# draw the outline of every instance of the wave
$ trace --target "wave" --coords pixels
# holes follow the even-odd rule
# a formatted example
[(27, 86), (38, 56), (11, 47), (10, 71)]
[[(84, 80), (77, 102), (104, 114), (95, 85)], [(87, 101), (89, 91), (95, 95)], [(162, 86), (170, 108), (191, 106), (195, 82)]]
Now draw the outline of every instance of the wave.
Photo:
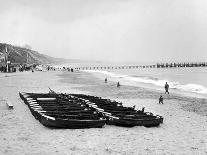
[(207, 88), (201, 85), (195, 84), (187, 84), (185, 85), (180, 85), (176, 88), (178, 89), (186, 91), (191, 92), (202, 94), (207, 94)]
[(84, 70), (87, 72), (93, 73), (97, 73), (101, 74), (100, 78), (103, 78), (103, 74), (107, 77), (111, 77), (111, 80), (115, 81), (119, 81), (123, 84), (134, 86), (140, 86), (141, 83), (155, 86), (159, 88), (163, 88), (166, 82), (168, 83), (171, 89), (175, 89), (183, 91), (196, 93), (203, 94), (207, 94), (207, 88), (204, 86), (197, 84), (182, 84), (178, 81), (170, 81), (167, 79), (160, 79), (150, 76), (139, 76), (135, 75), (131, 76), (127, 75), (114, 73), (107, 71), (89, 70)]

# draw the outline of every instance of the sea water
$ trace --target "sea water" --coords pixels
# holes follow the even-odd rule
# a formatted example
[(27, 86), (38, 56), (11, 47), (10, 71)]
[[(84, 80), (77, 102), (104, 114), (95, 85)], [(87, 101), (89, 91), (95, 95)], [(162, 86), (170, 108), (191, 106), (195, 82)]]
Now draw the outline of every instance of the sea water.
[[(202, 97), (207, 98), (207, 67), (185, 67), (183, 68), (147, 68), (125, 69), (120, 69), (98, 70), (85, 70), (83, 71), (91, 73), (93, 74), (97, 77), (104, 80), (107, 77), (108, 81), (112, 81), (115, 83), (119, 81), (121, 85), (128, 85), (132, 86), (145, 87), (151, 89), (162, 91), (164, 91), (164, 86), (167, 81), (170, 87), (170, 91), (173, 92), (185, 95), (188, 95), (196, 97)], [(126, 66), (126, 64), (120, 64), (116, 65), (112, 64), (87, 64), (88, 68), (90, 66), (92, 67), (97, 66)], [(79, 64), (79, 66), (83, 66), (83, 64)]]
[(109, 81), (110, 80), (117, 82), (119, 81), (122, 85), (139, 86), (148, 88), (156, 90), (163, 90), (164, 92), (164, 86), (166, 82), (169, 84), (171, 92), (175, 92), (181, 94), (188, 95), (196, 97), (207, 97), (207, 68), (201, 67), (197, 67), (195, 68), (140, 68), (136, 69), (104, 70), (88, 70), (87, 72), (93, 73), (95, 75), (100, 78), (105, 79), (102, 77), (107, 77)]

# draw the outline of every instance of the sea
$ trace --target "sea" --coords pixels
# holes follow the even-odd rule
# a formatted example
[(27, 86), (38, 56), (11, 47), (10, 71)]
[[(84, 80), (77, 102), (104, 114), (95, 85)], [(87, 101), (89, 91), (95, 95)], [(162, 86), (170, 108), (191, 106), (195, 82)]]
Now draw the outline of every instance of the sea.
[[(164, 91), (164, 86), (167, 81), (170, 87), (170, 92), (175, 93), (182, 95), (200, 98), (207, 98), (207, 67), (181, 67), (179, 68), (141, 68), (129, 69), (125, 69), (91, 70), (84, 70), (82, 71), (90, 73), (98, 78), (103, 79), (103, 82), (106, 77), (108, 81), (113, 81), (114, 83), (118, 82), (122, 85), (126, 85), (138, 87), (142, 87), (150, 89), (157, 91)], [(68, 67), (97, 67), (101, 66), (105, 67), (112, 66), (125, 66), (136, 65), (134, 64), (124, 64), (94, 63), (76, 64), (68, 64), (62, 65)], [(141, 64), (136, 64), (139, 65)]]

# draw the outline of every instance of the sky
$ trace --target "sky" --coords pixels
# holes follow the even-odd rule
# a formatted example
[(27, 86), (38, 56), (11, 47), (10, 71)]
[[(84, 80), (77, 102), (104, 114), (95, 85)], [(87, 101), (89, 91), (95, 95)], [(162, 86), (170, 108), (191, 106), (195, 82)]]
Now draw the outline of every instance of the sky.
[(32, 49), (51, 56), (72, 59), (93, 60), (100, 61), (123, 62), (146, 62), (189, 61), (207, 61), (207, 0), (5, 0), (0, 0), (0, 42), (21, 46), (30, 45)]

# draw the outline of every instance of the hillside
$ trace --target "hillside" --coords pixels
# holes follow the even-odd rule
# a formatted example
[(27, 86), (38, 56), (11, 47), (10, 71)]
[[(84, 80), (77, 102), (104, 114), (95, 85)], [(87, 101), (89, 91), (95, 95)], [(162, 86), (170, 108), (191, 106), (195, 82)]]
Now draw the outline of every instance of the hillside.
[[(7, 50), (8, 56), (8, 60), (12, 63), (22, 63), (39, 64), (58, 64), (65, 63), (73, 61), (74, 60), (63, 59), (59, 58), (55, 58), (45, 55), (33, 50), (21, 47), (10, 45), (11, 44), (0, 43), (0, 56), (4, 56), (6, 52), (6, 48)], [(1, 59), (0, 61), (1, 63)]]

